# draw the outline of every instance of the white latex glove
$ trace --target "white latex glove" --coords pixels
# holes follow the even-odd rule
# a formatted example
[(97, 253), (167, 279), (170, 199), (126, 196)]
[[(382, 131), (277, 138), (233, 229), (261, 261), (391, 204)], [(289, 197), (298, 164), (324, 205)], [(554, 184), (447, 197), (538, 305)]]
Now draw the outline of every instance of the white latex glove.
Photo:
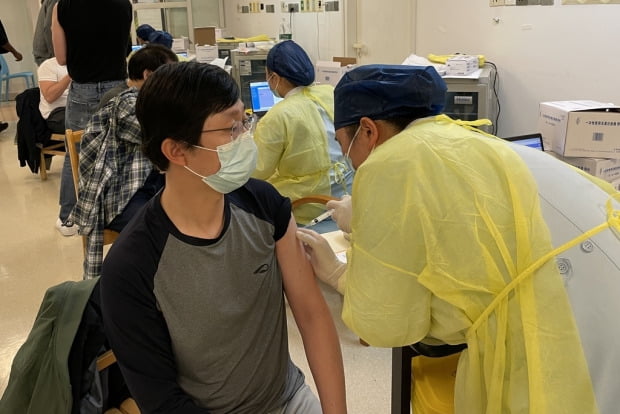
[(343, 293), (339, 288), (338, 283), (340, 278), (346, 269), (346, 264), (340, 261), (331, 248), (327, 240), (317, 232), (306, 228), (299, 228), (296, 234), (297, 238), (302, 241), (306, 252), (309, 258), (315, 274), (320, 280), (328, 284), (341, 293)]
[(327, 210), (334, 210), (332, 215), (332, 219), (336, 222), (339, 229), (346, 233), (351, 233), (352, 202), (351, 196), (345, 195), (339, 200), (332, 200), (326, 203)]

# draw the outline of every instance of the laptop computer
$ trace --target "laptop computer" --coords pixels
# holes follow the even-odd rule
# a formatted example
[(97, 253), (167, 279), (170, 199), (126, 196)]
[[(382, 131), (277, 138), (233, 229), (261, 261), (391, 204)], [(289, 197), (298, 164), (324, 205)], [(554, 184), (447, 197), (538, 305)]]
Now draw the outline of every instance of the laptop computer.
[(513, 143), (526, 146), (542, 151), (544, 151), (543, 141), (541, 133), (534, 133), (530, 134), (523, 135), (504, 138), (507, 141), (513, 142)]
[(250, 82), (249, 86), (250, 90), (251, 103), (252, 107), (252, 112), (259, 117), (263, 115), (277, 103), (283, 99), (275, 96), (272, 92), (266, 80), (261, 82)]

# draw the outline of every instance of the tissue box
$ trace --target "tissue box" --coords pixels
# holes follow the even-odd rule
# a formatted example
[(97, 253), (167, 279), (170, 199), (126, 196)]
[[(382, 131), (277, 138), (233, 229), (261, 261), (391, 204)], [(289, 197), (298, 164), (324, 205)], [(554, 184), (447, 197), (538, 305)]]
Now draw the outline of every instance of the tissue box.
[(580, 100), (578, 101), (566, 101), (544, 102), (540, 103), (539, 111), (538, 128), (542, 135), (545, 148), (550, 148), (553, 152), (568, 157), (583, 157), (620, 159), (620, 107), (595, 101)]

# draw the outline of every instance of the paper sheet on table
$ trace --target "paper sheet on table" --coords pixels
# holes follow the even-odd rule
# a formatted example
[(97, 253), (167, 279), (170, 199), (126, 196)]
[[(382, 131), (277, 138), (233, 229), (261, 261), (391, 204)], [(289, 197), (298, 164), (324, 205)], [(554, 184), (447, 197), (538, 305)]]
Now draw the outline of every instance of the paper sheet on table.
[(335, 252), (339, 260), (346, 263), (347, 261), (346, 252), (349, 247), (349, 242), (345, 239), (344, 234), (340, 229), (339, 230), (321, 234), (325, 237), (333, 251)]

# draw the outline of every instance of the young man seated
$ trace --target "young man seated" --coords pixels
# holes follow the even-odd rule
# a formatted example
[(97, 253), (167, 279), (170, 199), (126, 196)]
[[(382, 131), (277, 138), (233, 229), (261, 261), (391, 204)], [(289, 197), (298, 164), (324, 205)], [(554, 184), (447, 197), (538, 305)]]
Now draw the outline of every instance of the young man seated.
[(66, 65), (60, 65), (54, 56), (44, 61), (38, 69), (37, 73), (40, 92), (39, 110), (42, 116), (46, 121), (48, 127), (53, 133), (65, 135), (65, 108), (71, 79), (68, 73)]
[[(343, 367), (337, 334), (332, 319), (300, 243), (295, 239), (296, 225), (291, 213), (291, 203), (266, 182), (250, 179), (257, 160), (252, 121), (247, 119), (235, 80), (217, 66), (190, 62), (163, 66), (148, 79), (138, 95), (136, 110), (143, 133), (143, 152), (166, 175), (165, 188), (147, 203), (120, 235), (105, 258), (101, 280), (101, 291), (105, 330), (127, 384), (142, 413), (333, 414), (346, 413)], [(321, 403), (305, 384), (304, 375), (291, 361), (288, 349), (285, 295), (300, 331)]]
[(84, 133), (80, 147), (78, 200), (71, 215), (71, 220), (78, 225), (80, 234), (87, 236), (86, 253), (84, 264), (84, 278), (92, 278), (100, 275), (103, 256), (103, 232), (105, 228), (120, 232), (130, 219), (163, 185), (164, 177), (153, 169), (153, 164), (141, 153), (142, 136), (140, 126), (135, 114), (135, 104), (139, 89), (147, 77), (161, 65), (178, 61), (176, 55), (161, 45), (148, 45), (140, 50), (133, 56), (128, 65), (129, 76), (133, 86), (114, 97), (102, 108), (93, 115)]

